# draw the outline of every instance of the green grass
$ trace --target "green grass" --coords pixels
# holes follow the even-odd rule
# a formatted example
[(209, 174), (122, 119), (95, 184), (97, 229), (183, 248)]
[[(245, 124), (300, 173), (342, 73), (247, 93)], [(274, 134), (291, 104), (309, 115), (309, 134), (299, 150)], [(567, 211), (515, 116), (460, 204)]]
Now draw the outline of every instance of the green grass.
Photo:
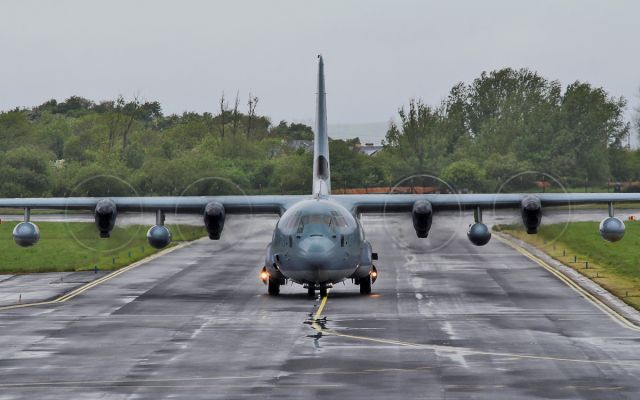
[[(640, 222), (625, 221), (626, 229), (625, 237), (620, 242), (612, 243), (604, 241), (598, 234), (598, 222), (575, 222), (567, 224), (561, 223), (541, 226), (538, 235), (527, 235), (521, 226), (513, 225), (507, 225), (495, 226), (495, 230), (507, 233), (531, 244), (591, 279), (633, 307), (640, 310)], [(576, 257), (578, 262), (573, 262)], [(588, 269), (585, 263), (588, 262)]]
[[(12, 231), (16, 223), (0, 223), (0, 273), (25, 273), (93, 270), (95, 265), (101, 270), (113, 270), (127, 265), (159, 251), (151, 247), (146, 240), (146, 232), (149, 226), (140, 226), (116, 227), (112, 232), (111, 238), (101, 240), (94, 224), (78, 222), (71, 223), (55, 222), (37, 222), (41, 235), (40, 241), (32, 247), (24, 248), (15, 245), (12, 236)], [(207, 235), (203, 227), (180, 225), (167, 225), (173, 236), (172, 246), (180, 241), (193, 240)]]

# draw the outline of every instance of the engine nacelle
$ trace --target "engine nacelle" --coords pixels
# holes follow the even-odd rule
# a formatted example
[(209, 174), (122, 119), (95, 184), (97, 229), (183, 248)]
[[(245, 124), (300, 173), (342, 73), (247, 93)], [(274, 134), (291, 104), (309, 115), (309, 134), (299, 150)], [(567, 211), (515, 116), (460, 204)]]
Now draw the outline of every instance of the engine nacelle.
[(474, 245), (479, 246), (484, 246), (490, 241), (491, 237), (491, 233), (489, 229), (485, 223), (477, 222), (469, 227), (467, 234), (468, 238)]
[(219, 240), (221, 236), (223, 230), (225, 219), (225, 210), (223, 205), (219, 203), (215, 202), (210, 202), (205, 206), (204, 215), (204, 223), (210, 239), (215, 240)]
[(33, 245), (37, 243), (40, 239), (40, 235), (39, 228), (34, 223), (30, 222), (21, 222), (15, 226), (12, 233), (15, 243), (22, 247), (28, 247)]
[(622, 239), (624, 235), (625, 231), (625, 226), (622, 220), (618, 218), (614, 217), (608, 217), (601, 221), (599, 228), (599, 233), (604, 240), (611, 242), (616, 242)]
[(95, 222), (96, 226), (99, 231), (101, 238), (106, 238), (110, 237), (110, 233), (113, 229), (115, 225), (117, 215), (117, 211), (115, 203), (109, 199), (100, 199), (96, 205), (95, 212)]
[(165, 247), (170, 244), (171, 240), (171, 234), (169, 230), (166, 226), (162, 225), (154, 225), (148, 230), (147, 235), (147, 239), (150, 245), (156, 249), (160, 249)]
[(412, 217), (414, 228), (418, 237), (421, 238), (427, 238), (432, 222), (432, 218), (433, 214), (432, 206), (430, 202), (425, 200), (418, 200), (413, 204), (412, 213)]
[(541, 203), (539, 198), (535, 196), (526, 196), (521, 203), (521, 212), (523, 223), (525, 227), (528, 234), (536, 234), (541, 223), (542, 215), (542, 208)]

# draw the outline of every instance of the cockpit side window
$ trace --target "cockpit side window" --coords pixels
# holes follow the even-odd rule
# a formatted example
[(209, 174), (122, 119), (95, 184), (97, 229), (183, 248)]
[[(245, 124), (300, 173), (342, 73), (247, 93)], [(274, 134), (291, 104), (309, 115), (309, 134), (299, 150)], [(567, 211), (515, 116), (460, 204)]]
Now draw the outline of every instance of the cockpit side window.
[(331, 211), (332, 217), (335, 225), (339, 228), (343, 228), (347, 227), (347, 223), (345, 218), (342, 216), (336, 211)]

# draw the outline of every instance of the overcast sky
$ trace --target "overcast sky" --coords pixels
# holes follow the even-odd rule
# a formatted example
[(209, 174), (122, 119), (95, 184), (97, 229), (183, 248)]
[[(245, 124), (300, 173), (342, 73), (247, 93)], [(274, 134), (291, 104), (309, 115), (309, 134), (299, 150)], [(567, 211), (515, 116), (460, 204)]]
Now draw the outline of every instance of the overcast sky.
[(0, 0), (0, 110), (79, 95), (95, 100), (113, 99), (119, 94), (160, 101), (166, 114), (186, 111), (215, 111), (218, 98), (223, 91), (232, 98), (238, 90), (244, 107), (249, 90), (260, 98), (258, 111), (277, 120), (312, 120), (314, 113), (316, 54), (323, 53), (326, 65), (329, 121), (333, 123), (360, 123), (388, 121), (410, 97), (420, 97), (432, 104), (440, 101), (457, 81), (469, 82), (483, 71), (504, 67), (527, 67), (563, 84), (582, 79), (603, 87), (612, 95), (629, 99), (629, 118), (640, 102), (637, 95), (640, 84), (640, 52), (638, 48), (640, 5), (639, 1), (443, 1), (243, 1), (86, 1), (16, 1)]

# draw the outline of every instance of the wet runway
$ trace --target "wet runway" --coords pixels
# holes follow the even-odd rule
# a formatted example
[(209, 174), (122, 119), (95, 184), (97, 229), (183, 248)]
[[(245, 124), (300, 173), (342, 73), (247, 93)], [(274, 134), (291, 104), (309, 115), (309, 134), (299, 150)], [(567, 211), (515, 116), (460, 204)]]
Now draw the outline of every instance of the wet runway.
[(0, 399), (97, 399), (162, 398), (351, 399), (503, 399), (542, 398), (637, 399), (640, 392), (640, 332), (626, 328), (542, 268), (496, 239), (481, 249), (470, 244), (463, 235), (469, 219), (436, 218), (429, 240), (417, 240), (407, 216), (372, 216), (365, 219), (365, 230), (380, 258), (377, 264), (380, 275), (370, 296), (360, 296), (356, 286), (349, 284), (333, 287), (319, 314), (320, 300), (306, 298), (306, 291), (297, 285), (283, 287), (281, 297), (269, 297), (257, 274), (276, 219), (256, 216), (247, 224), (239, 218), (231, 221), (219, 243), (204, 239), (119, 275), (63, 303), (0, 312)]

